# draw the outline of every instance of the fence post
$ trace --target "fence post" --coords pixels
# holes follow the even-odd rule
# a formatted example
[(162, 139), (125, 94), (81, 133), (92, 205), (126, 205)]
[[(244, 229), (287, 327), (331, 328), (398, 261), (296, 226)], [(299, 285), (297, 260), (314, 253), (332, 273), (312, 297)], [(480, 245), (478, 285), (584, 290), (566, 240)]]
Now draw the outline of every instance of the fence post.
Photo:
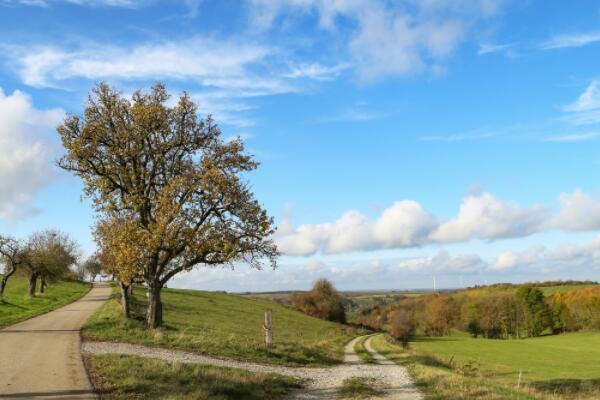
[(269, 309), (265, 311), (265, 321), (263, 326), (265, 333), (265, 343), (267, 348), (271, 347), (273, 343), (273, 339), (272, 318), (272, 311)]

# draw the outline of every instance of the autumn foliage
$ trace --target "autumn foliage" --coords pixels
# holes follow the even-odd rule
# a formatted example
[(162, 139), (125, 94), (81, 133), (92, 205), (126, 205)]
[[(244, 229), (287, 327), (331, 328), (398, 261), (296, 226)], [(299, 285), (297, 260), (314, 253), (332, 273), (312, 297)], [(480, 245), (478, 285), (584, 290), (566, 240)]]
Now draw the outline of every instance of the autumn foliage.
[(294, 293), (292, 300), (294, 306), (306, 314), (323, 319), (342, 323), (346, 322), (345, 310), (342, 296), (336, 290), (331, 282), (326, 279), (320, 279), (314, 285), (311, 291), (303, 293)]
[(454, 328), (468, 332), (474, 337), (480, 336), (493, 339), (523, 338), (539, 336), (546, 333), (557, 334), (585, 329), (600, 330), (600, 287), (585, 288), (563, 292), (559, 290), (551, 296), (545, 296), (538, 284), (517, 286), (505, 285), (441, 294), (432, 294), (403, 299), (390, 305), (379, 307), (367, 315), (362, 316), (359, 323), (377, 329), (386, 329), (399, 340), (406, 342), (415, 335), (436, 336), (449, 335)]

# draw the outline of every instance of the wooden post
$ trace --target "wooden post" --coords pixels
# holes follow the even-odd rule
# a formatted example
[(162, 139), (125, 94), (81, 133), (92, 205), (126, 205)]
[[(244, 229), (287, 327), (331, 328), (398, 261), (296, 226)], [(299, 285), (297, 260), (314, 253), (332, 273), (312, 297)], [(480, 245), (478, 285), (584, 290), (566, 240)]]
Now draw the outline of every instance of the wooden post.
[(272, 317), (272, 311), (269, 309), (265, 311), (265, 321), (263, 326), (265, 333), (265, 343), (267, 348), (271, 347), (273, 343)]

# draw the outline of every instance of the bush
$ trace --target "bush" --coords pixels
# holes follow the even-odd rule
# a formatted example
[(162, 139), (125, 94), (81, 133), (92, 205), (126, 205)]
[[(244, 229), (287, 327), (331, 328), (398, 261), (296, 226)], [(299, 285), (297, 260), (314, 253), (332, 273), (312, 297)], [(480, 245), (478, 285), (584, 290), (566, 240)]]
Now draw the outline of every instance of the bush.
[(304, 293), (295, 293), (291, 299), (295, 307), (306, 314), (319, 318), (331, 321), (345, 323), (346, 319), (345, 310), (342, 296), (337, 291), (331, 282), (326, 279), (320, 279), (314, 285), (311, 291)]

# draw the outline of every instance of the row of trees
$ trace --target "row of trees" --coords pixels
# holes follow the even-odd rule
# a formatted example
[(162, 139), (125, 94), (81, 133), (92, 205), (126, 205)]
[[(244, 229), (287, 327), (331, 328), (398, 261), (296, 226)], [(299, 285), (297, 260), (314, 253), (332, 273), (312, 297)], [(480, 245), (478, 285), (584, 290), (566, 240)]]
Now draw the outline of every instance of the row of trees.
[(583, 329), (600, 329), (600, 288), (587, 288), (565, 293), (558, 292), (547, 298), (537, 286), (523, 286), (518, 288), (510, 287), (493, 289), (482, 292), (460, 292), (453, 294), (435, 294), (405, 299), (386, 307), (381, 307), (360, 318), (360, 323), (378, 329), (388, 329), (398, 339), (406, 342), (414, 335), (438, 336), (449, 335), (452, 329), (458, 329), (469, 332), (474, 337), (480, 336), (498, 339), (534, 337), (546, 332), (555, 334)]
[(220, 130), (210, 116), (205, 119), (198, 118), (196, 106), (185, 92), (172, 107), (170, 97), (162, 84), (157, 84), (147, 93), (136, 91), (129, 100), (105, 84), (100, 84), (92, 91), (82, 116), (70, 115), (57, 130), (67, 153), (58, 161), (60, 167), (77, 175), (83, 180), (86, 194), (92, 201), (97, 214), (97, 224), (94, 231), (101, 261), (120, 283), (124, 314), (128, 316), (130, 286), (136, 282), (143, 282), (148, 292), (146, 327), (154, 328), (163, 324), (161, 290), (172, 277), (197, 266), (233, 265), (241, 261), (259, 269), (265, 263), (275, 267), (278, 253), (272, 241), (273, 221), (257, 201), (243, 177), (259, 165), (250, 154), (246, 154), (241, 140), (223, 141)]
[[(2, 272), (0, 282), (0, 298), (3, 294), (10, 278), (16, 274), (27, 276), (29, 280), (28, 295), (34, 297), (39, 280), (39, 291), (43, 294), (48, 283), (63, 279), (76, 277), (77, 271), (70, 268), (76, 264), (78, 257), (78, 244), (66, 234), (56, 230), (45, 230), (31, 234), (26, 240), (19, 240), (10, 236), (0, 235), (0, 264)], [(93, 265), (96, 258), (92, 257), (79, 267), (79, 274), (86, 273), (93, 276), (98, 275), (103, 268), (99, 265)]]

